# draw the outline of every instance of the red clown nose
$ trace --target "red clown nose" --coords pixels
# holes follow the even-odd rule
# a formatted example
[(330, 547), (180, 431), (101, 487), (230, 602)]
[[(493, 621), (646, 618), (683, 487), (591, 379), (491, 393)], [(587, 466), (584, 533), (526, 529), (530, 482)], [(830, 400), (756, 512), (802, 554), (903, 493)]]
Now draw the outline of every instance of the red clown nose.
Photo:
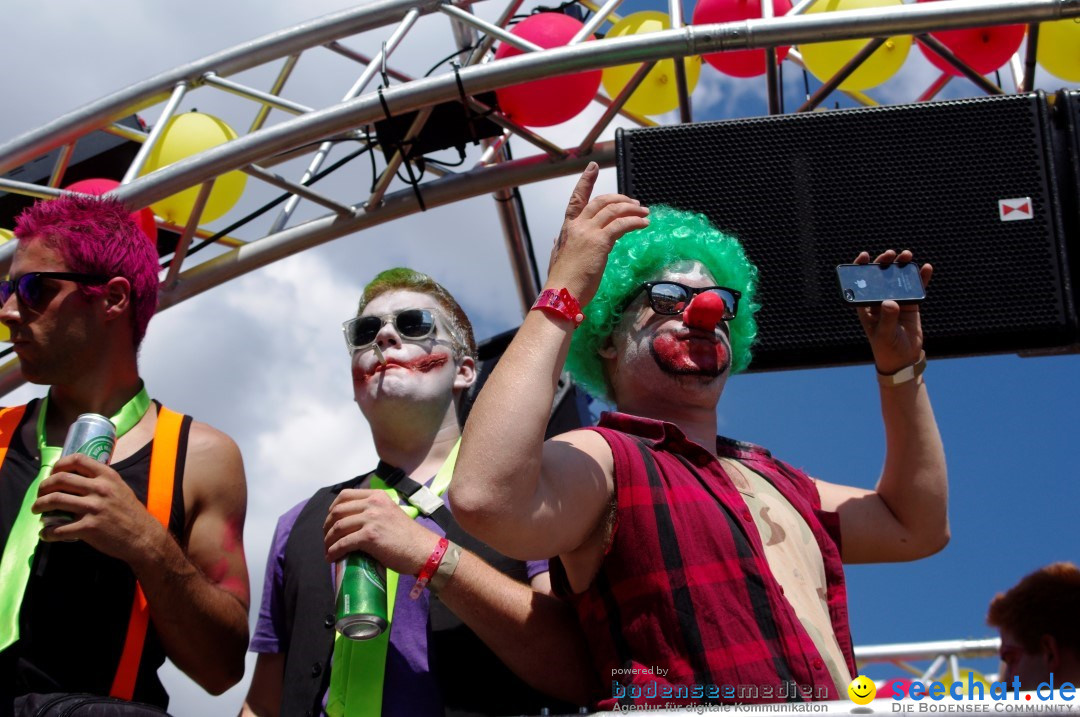
[(692, 328), (713, 331), (722, 320), (725, 312), (725, 302), (716, 292), (709, 291), (697, 295), (691, 302), (683, 314), (683, 323)]

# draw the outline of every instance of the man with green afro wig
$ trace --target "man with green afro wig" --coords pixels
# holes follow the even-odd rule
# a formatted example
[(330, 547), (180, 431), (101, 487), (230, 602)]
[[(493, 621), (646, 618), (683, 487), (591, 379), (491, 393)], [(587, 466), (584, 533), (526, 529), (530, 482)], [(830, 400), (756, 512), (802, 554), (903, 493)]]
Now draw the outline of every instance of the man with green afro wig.
[[(925, 361), (919, 306), (889, 302), (857, 309), (876, 364), (885, 438), (885, 465), (873, 490), (817, 480), (756, 446), (717, 436), (717, 406), (730, 375), (748, 366), (754, 336), (756, 270), (735, 238), (721, 233), (699, 214), (662, 207), (647, 208), (628, 196), (609, 194), (590, 198), (600, 168), (590, 162), (572, 194), (544, 289), (480, 393), (466, 428), (449, 496), (463, 528), (505, 554), (521, 559), (549, 557), (553, 589), (573, 604), (604, 688), (594, 701), (600, 709), (724, 702), (763, 702), (841, 699), (857, 672), (848, 622), (843, 563), (915, 560), (938, 551), (949, 541), (945, 455), (922, 377)], [(598, 425), (544, 439), (549, 413), (564, 364), (587, 389), (613, 403), (617, 410), (603, 414)], [(912, 252), (888, 250), (875, 259), (880, 264), (911, 262)], [(925, 286), (933, 271), (925, 264), (919, 271)], [(868, 264), (871, 256), (862, 251), (854, 262)]]
[(595, 396), (611, 400), (610, 386), (604, 372), (600, 351), (619, 322), (630, 299), (643, 283), (670, 265), (683, 261), (696, 261), (706, 267), (717, 283), (741, 293), (737, 316), (726, 323), (732, 348), (731, 368), (733, 373), (745, 369), (750, 362), (752, 343), (756, 335), (754, 315), (759, 307), (753, 302), (758, 270), (748, 259), (737, 239), (719, 232), (703, 215), (664, 207), (655, 207), (650, 209), (648, 225), (615, 244), (610, 253), (599, 289), (584, 311), (586, 319), (574, 334), (566, 366), (576, 380)]

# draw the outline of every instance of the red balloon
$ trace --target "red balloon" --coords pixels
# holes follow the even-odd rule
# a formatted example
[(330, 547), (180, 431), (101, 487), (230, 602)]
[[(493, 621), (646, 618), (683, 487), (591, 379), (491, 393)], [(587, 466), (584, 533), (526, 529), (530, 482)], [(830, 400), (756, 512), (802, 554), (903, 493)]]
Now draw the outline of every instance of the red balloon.
[[(64, 188), (68, 191), (97, 196), (101, 196), (120, 186), (120, 182), (111, 179), (101, 178), (90, 178), (73, 183)], [(152, 209), (146, 207), (131, 214), (132, 218), (149, 240), (156, 245), (157, 237), (157, 228)]]
[[(930, 34), (978, 73), (984, 75), (994, 72), (1008, 62), (1011, 56), (1017, 52), (1023, 40), (1026, 28), (1021, 25), (1004, 25), (943, 31)], [(938, 69), (955, 76), (962, 76), (961, 72), (930, 49), (926, 47), (920, 42), (919, 47), (928, 60)], [(916, 0), (920, 2), (931, 2), (936, 0)]]
[[(601, 82), (602, 70), (595, 70), (564, 76), (534, 81), (495, 90), (500, 107), (509, 118), (522, 125), (536, 127), (556, 125), (571, 119), (583, 110), (595, 96)], [(546, 12), (533, 15), (513, 27), (512, 34), (546, 49), (567, 45), (584, 24), (562, 13)], [(521, 50), (503, 42), (498, 48), (495, 55), (496, 60), (523, 54)], [(589, 41), (596, 37), (590, 35)]]
[[(695, 8), (691, 24), (697, 25), (730, 22), (763, 17), (761, 0), (699, 0)], [(751, 77), (763, 75), (766, 70), (766, 61), (765, 50), (740, 50), (703, 55), (703, 59), (722, 73), (736, 77)], [(772, 0), (773, 16), (783, 16), (791, 10), (792, 5), (789, 0)], [(790, 48), (786, 46), (776, 47), (777, 62), (786, 58)]]

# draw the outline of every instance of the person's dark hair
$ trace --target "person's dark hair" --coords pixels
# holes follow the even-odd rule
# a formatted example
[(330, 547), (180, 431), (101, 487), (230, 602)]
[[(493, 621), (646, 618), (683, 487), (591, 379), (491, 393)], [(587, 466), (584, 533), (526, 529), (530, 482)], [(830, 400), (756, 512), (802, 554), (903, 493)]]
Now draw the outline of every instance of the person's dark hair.
[(1025, 576), (1016, 586), (995, 596), (989, 606), (987, 621), (990, 626), (1005, 629), (1017, 637), (1025, 652), (1036, 652), (1044, 635), (1052, 635), (1060, 647), (1067, 648), (1080, 658), (1080, 569), (1071, 562), (1056, 562)]
[(455, 351), (477, 360), (477, 350), (472, 325), (462, 308), (450, 293), (442, 286), (428, 275), (405, 267), (398, 267), (383, 271), (364, 287), (357, 311), (357, 316), (362, 314), (367, 304), (384, 293), (401, 290), (418, 292), (431, 296), (444, 309), (455, 346)]

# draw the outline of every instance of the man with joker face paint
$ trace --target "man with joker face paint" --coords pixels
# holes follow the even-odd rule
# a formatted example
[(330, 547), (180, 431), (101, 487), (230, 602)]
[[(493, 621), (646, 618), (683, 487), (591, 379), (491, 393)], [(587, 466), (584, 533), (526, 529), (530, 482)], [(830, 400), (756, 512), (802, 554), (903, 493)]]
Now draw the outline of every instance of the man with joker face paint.
[[(501, 555), (460, 530), (443, 495), (452, 473), (461, 431), (457, 407), (475, 378), (476, 347), (470, 322), (454, 298), (429, 276), (400, 267), (383, 272), (365, 287), (356, 317), (343, 323), (356, 401), (369, 424), (380, 461), (374, 471), (323, 489), (281, 517), (271, 546), (260, 613), (250, 648), (260, 654), (242, 715), (377, 715), (536, 714), (546, 707), (565, 712), (573, 708), (537, 691), (584, 704), (596, 684), (580, 629), (568, 604), (551, 595), (546, 560), (523, 562)], [(335, 634), (334, 577), (348, 553), (365, 552), (386, 569), (389, 627), (377, 638), (354, 641)]]
[[(891, 301), (858, 312), (875, 357), (886, 438), (886, 462), (874, 491), (813, 479), (759, 447), (717, 436), (717, 406), (728, 378), (748, 365), (754, 333), (756, 270), (736, 240), (717, 231), (703, 216), (662, 207), (649, 209), (621, 194), (590, 197), (599, 169), (591, 162), (573, 192), (542, 294), (478, 398), (468, 423), (450, 494), (462, 527), (496, 548), (521, 560), (551, 556), (552, 586), (574, 604), (605, 687), (599, 706), (610, 710), (617, 701), (655, 703), (840, 699), (855, 673), (842, 563), (914, 560), (939, 551), (948, 540), (946, 460), (921, 373), (925, 364), (918, 305), (901, 306)], [(548, 412), (563, 364), (581, 385), (616, 406), (597, 426), (542, 440)], [(878, 263), (911, 262), (911, 252), (884, 252)], [(758, 687), (749, 693), (723, 689), (740, 684)], [(920, 271), (925, 286), (933, 270), (925, 264)], [(871, 261), (864, 251), (855, 262)]]

